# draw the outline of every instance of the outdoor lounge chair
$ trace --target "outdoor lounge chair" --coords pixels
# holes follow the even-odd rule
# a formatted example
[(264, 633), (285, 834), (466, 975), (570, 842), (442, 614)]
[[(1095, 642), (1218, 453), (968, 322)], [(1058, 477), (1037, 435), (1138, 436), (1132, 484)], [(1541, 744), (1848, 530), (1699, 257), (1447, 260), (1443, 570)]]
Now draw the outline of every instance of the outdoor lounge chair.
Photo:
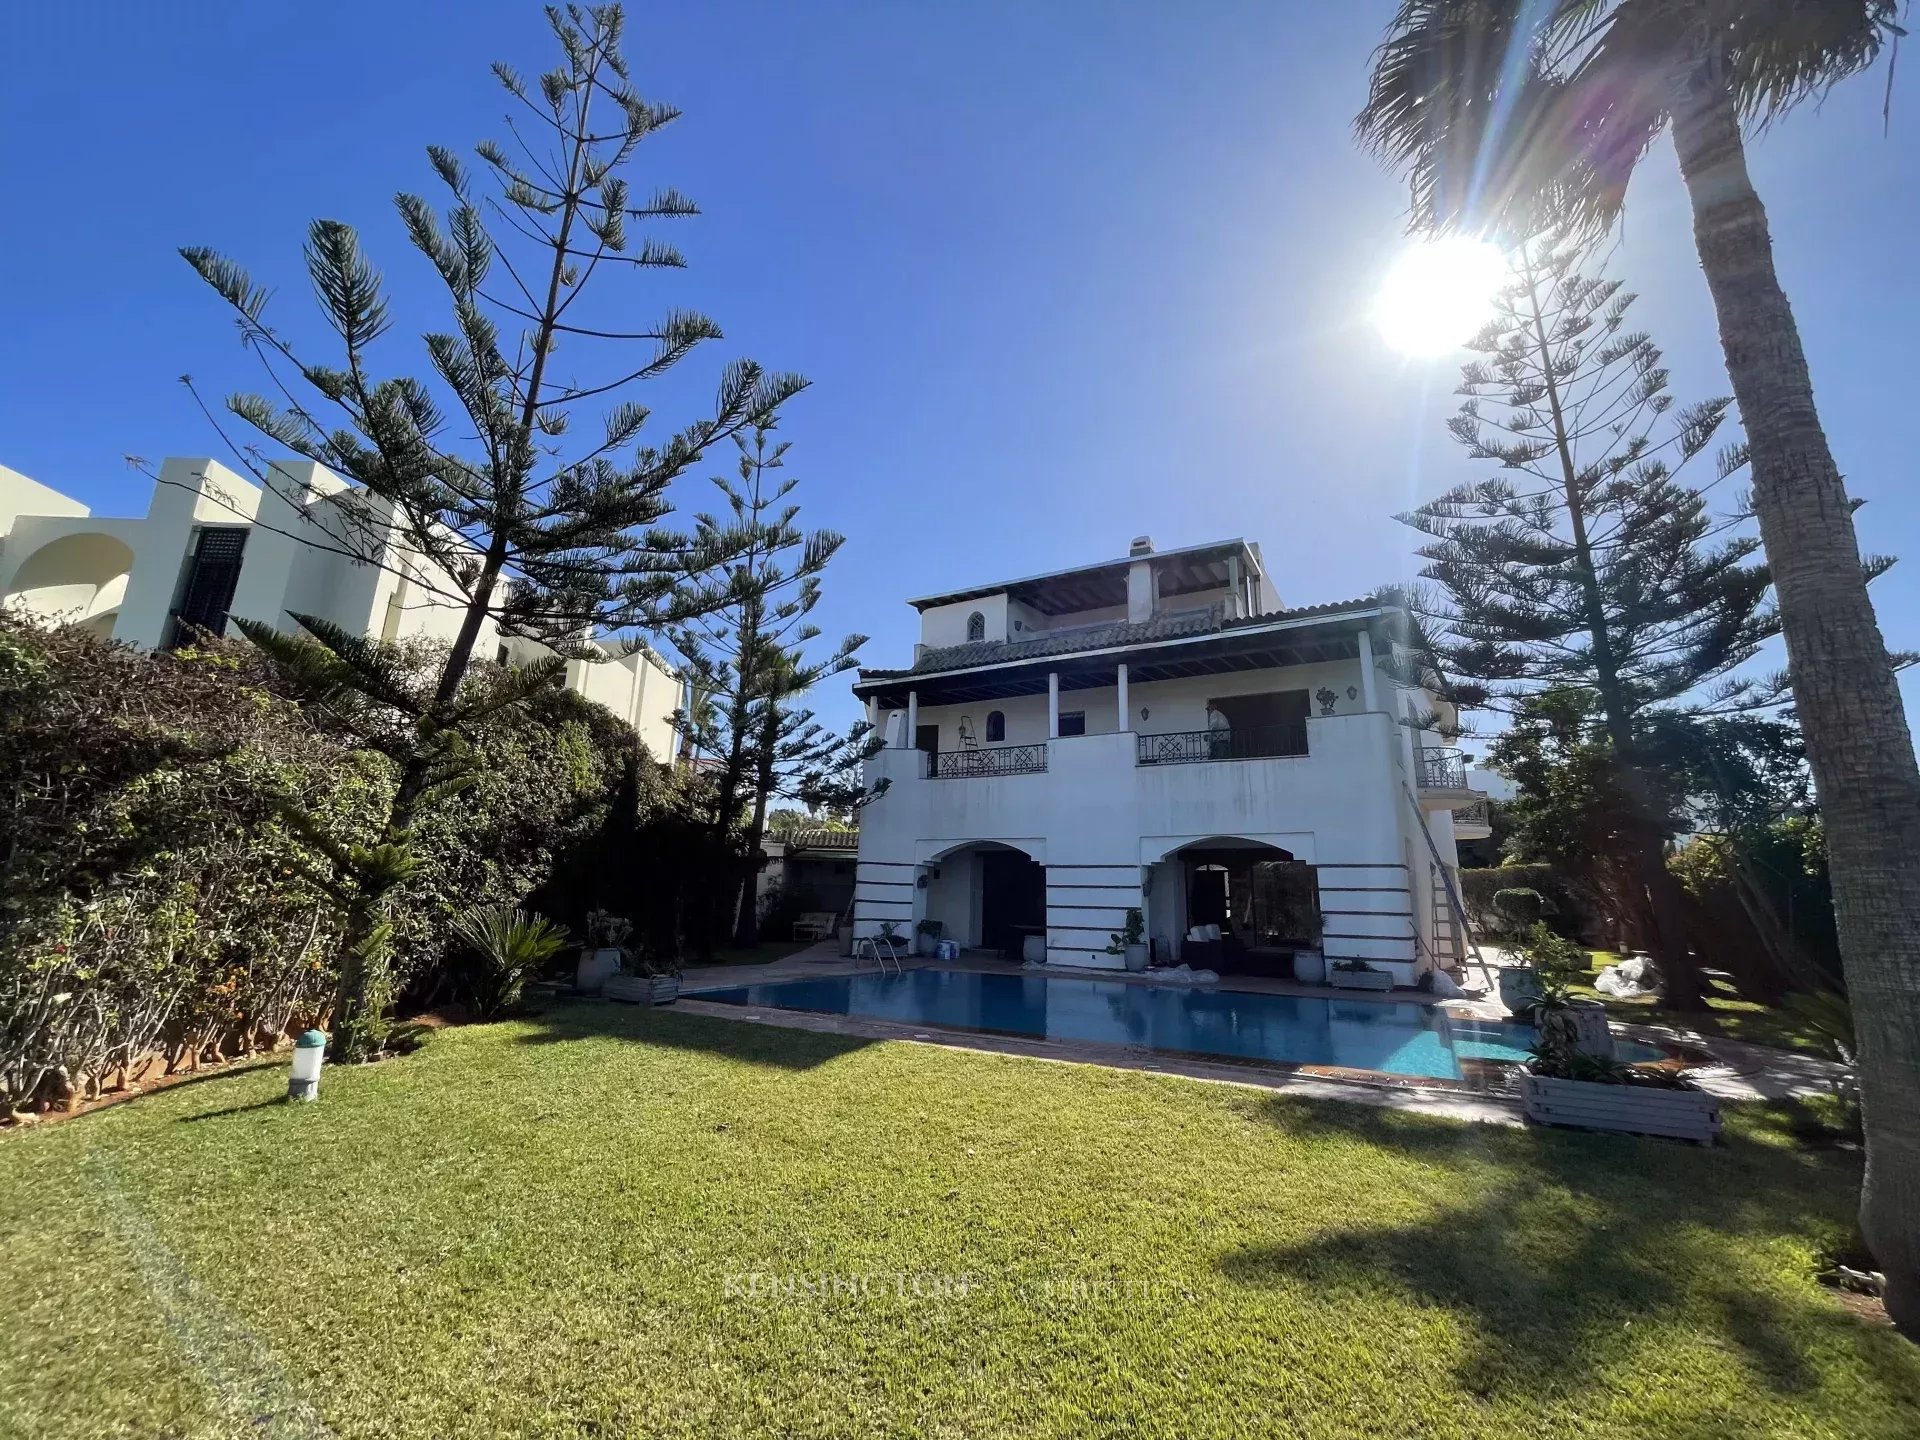
[(818, 940), (834, 938), (838, 918), (833, 912), (806, 912), (795, 921), (793, 928), (793, 938)]

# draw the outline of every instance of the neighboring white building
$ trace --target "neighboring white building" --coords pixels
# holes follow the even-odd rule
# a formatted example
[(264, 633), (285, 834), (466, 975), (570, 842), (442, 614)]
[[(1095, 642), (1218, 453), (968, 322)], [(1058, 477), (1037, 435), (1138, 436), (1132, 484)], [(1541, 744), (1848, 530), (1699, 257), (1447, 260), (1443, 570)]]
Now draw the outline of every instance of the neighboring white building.
[[(443, 570), (399, 543), (384, 520), (385, 510), (312, 461), (279, 462), (280, 481), (268, 490), (206, 458), (170, 458), (163, 466), (144, 518), (94, 518), (85, 505), (0, 466), (0, 602), (46, 617), (73, 619), (106, 637), (153, 649), (175, 643), (184, 623), (221, 635), (230, 617), (251, 618), (291, 631), (290, 611), (318, 615), (358, 634), (390, 640), (453, 637), (462, 618)], [(675, 749), (671, 718), (683, 701), (677, 674), (647, 650), (621, 658), (568, 664), (567, 685), (632, 724), (656, 759), (670, 760)], [(502, 639), (488, 618), (475, 653), (490, 659), (522, 661), (543, 650), (531, 641)], [(379, 546), (379, 564), (358, 559)]]
[[(1158, 959), (1286, 972), (1294, 950), (1312, 948), (1312, 914), (1276, 913), (1276, 891), (1317, 900), (1320, 943), (1327, 960), (1364, 959), (1406, 984), (1458, 955), (1441, 872), (1456, 867), (1453, 809), (1473, 803), (1459, 754), (1400, 720), (1448, 713), (1438, 696), (1397, 686), (1386, 667), (1398, 614), (1369, 599), (1282, 609), (1258, 547), (1238, 539), (1159, 552), (1143, 537), (1124, 559), (919, 598), (922, 642), (909, 669), (861, 671), (854, 689), (889, 740), (868, 771), (888, 786), (861, 814), (855, 933), (869, 936), (890, 920), (903, 937), (929, 918), (964, 945), (1017, 950), (1026, 934), (1042, 934), (1049, 963), (1113, 969), (1124, 962), (1107, 948), (1132, 907), (1140, 907)], [(1220, 923), (1233, 940), (1210, 948), (1187, 939), (1198, 923)]]

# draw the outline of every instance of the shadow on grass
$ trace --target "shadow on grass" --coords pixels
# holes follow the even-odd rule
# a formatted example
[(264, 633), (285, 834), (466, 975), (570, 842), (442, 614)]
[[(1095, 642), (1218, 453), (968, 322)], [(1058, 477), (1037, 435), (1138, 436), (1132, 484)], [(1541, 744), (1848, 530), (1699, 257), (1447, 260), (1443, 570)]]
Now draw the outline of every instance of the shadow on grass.
[(269, 1108), (283, 1107), (290, 1103), (285, 1095), (277, 1094), (265, 1099), (179, 1117), (178, 1123), (196, 1123)]
[(521, 1044), (542, 1045), (611, 1038), (690, 1050), (756, 1065), (793, 1070), (810, 1069), (880, 1041), (872, 1037), (826, 1033), (643, 1006), (584, 1001), (564, 1004), (524, 1022), (532, 1028), (518, 1040)]
[(1460, 1382), (1482, 1397), (1550, 1392), (1611, 1380), (1628, 1385), (1664, 1328), (1683, 1325), (1722, 1336), (1744, 1361), (1753, 1381), (1785, 1396), (1817, 1388), (1822, 1374), (1812, 1356), (1840, 1346), (1857, 1352), (1893, 1394), (1920, 1393), (1920, 1368), (1893, 1331), (1871, 1328), (1807, 1291), (1790, 1249), (1767, 1254), (1774, 1241), (1808, 1245), (1846, 1230), (1850, 1197), (1844, 1174), (1807, 1175), (1804, 1164), (1835, 1166), (1839, 1161), (1741, 1142), (1713, 1151), (1636, 1138), (1442, 1124), (1384, 1111), (1271, 1097), (1262, 1107), (1274, 1125), (1294, 1135), (1348, 1139), (1449, 1171), (1438, 1191), (1448, 1197), (1406, 1222), (1356, 1220), (1305, 1243), (1245, 1246), (1221, 1258), (1228, 1279), (1250, 1287), (1303, 1285), (1330, 1295), (1377, 1292), (1383, 1281), (1418, 1305), (1439, 1307), (1460, 1318)]

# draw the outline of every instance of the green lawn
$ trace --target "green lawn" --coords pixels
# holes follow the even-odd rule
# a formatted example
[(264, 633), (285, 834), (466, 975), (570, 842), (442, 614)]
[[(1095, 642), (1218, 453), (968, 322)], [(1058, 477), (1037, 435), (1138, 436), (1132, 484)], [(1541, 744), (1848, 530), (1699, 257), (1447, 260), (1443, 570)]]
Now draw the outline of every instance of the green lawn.
[[(1379, 1436), (1908, 1437), (1920, 1434), (1920, 1348), (1851, 1315), (1810, 1279), (1821, 1250), (1845, 1240), (1854, 1178), (1848, 1154), (1795, 1149), (1781, 1126), (1744, 1123), (1729, 1149), (1472, 1126), (1155, 1076), (893, 1043), (876, 1044), (680, 1014), (580, 1004), (538, 1021), (445, 1031), (414, 1056), (327, 1077), (317, 1106), (285, 1107), (278, 1065), (210, 1078), (0, 1143), (0, 1436)], [(754, 1275), (858, 1278), (782, 1294)]]
[(1705, 1013), (1678, 1012), (1661, 1007), (1654, 996), (1623, 1000), (1607, 996), (1591, 988), (1591, 981), (1603, 967), (1617, 962), (1620, 957), (1610, 951), (1592, 951), (1589, 983), (1572, 987), (1575, 994), (1604, 1002), (1611, 1018), (1626, 1023), (1671, 1025), (1709, 1036), (1718, 1036), (1832, 1059), (1831, 1048), (1821, 1034), (1787, 1012), (1740, 998), (1732, 988), (1711, 980)]

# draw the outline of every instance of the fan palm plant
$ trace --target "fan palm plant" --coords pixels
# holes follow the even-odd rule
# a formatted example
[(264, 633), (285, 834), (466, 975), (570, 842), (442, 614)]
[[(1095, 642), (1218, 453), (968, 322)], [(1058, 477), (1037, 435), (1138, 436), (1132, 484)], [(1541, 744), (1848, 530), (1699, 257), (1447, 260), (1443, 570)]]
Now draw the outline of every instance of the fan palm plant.
[(1774, 265), (1767, 216), (1746, 167), (1743, 127), (1767, 122), (1871, 65), (1900, 35), (1897, 0), (1403, 0), (1375, 59), (1369, 98), (1356, 123), (1364, 143), (1410, 178), (1415, 229), (1463, 229), (1509, 238), (1564, 224), (1598, 235), (1618, 216), (1634, 167), (1669, 130), (1691, 202), (1696, 248), (1713, 299), (1729, 375), (1750, 442), (1754, 505), (1776, 588), (1797, 709), (1825, 818), (1845, 972), (1856, 1013), (1868, 1159), (1861, 1214), (1864, 1237), (1889, 1277), (1888, 1310), (1909, 1333), (1920, 1333), (1920, 774), (1891, 664), (1868, 595), (1847, 495), (1818, 416), (1803, 346)]
[(451, 927), (455, 935), (476, 953), (480, 962), (473, 981), (475, 1010), (489, 1019), (504, 1014), (519, 1003), (526, 983), (569, 942), (566, 929), (543, 917), (502, 906), (473, 907), (455, 916)]

